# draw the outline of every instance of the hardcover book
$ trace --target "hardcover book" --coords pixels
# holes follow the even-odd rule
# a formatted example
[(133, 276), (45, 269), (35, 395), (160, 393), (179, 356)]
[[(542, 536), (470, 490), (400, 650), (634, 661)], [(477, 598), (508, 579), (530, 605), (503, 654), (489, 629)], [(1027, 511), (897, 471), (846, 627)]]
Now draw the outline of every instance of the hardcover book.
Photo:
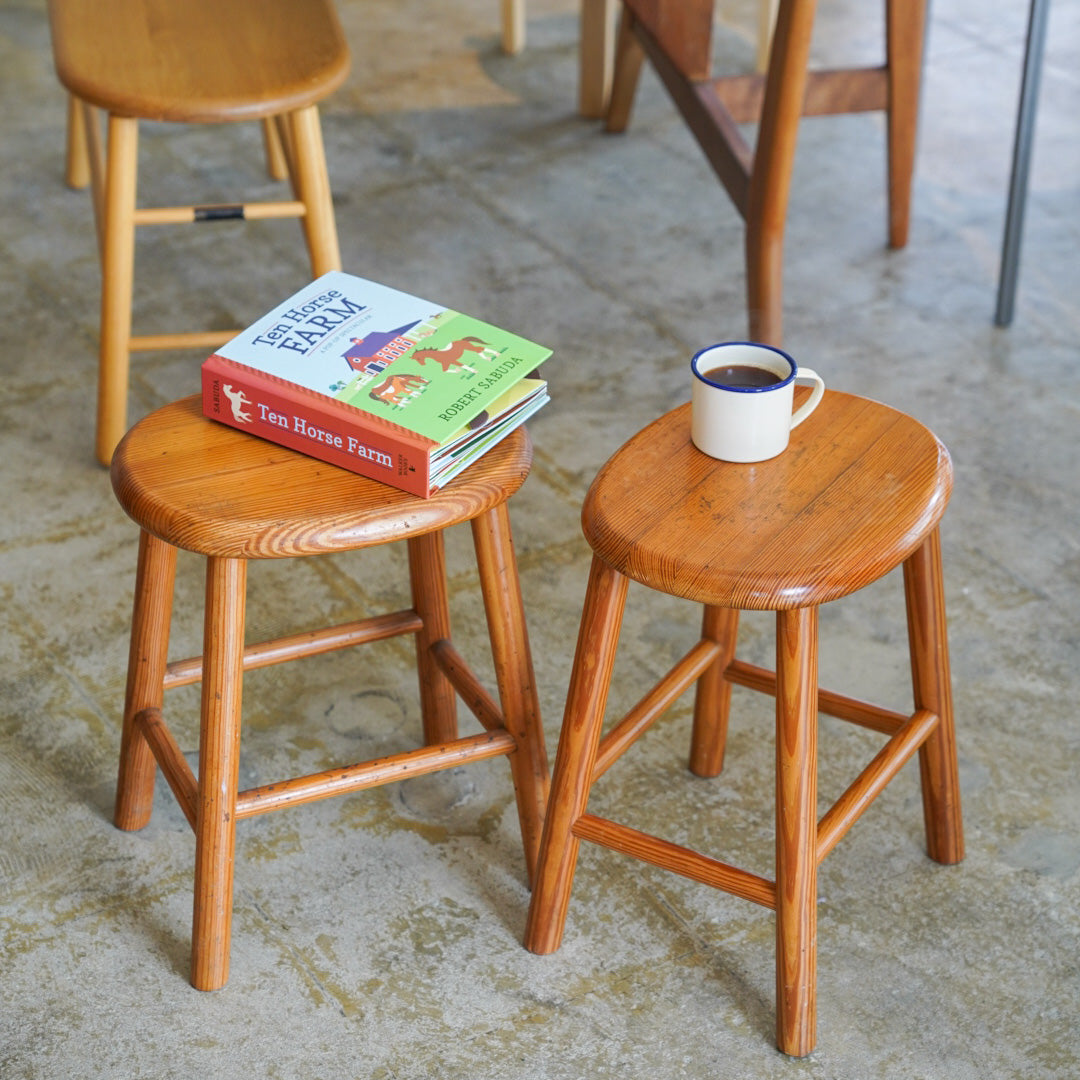
[(548, 402), (547, 384), (537, 371), (551, 350), (482, 321), (378, 283), (333, 270), (317, 279), (224, 345), (202, 364), (203, 415), (420, 496), (427, 498)]

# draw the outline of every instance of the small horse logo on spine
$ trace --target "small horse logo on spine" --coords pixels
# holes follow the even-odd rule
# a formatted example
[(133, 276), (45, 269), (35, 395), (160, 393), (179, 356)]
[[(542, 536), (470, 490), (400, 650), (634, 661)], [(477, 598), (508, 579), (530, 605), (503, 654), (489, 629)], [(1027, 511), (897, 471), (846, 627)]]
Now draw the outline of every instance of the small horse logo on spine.
[(229, 384), (222, 384), (222, 390), (229, 401), (234, 420), (238, 423), (249, 423), (254, 422), (251, 414), (245, 410), (245, 406), (250, 406), (252, 403), (242, 390), (236, 390)]

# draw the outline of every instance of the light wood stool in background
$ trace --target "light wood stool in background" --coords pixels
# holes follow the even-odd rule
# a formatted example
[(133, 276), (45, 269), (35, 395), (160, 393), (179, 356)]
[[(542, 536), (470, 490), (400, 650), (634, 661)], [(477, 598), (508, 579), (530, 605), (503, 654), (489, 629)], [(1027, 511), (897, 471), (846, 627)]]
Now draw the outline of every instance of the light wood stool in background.
[[(331, 0), (108, 0), (48, 0), (56, 74), (69, 93), (68, 181), (77, 187), (92, 183), (102, 274), (96, 452), (105, 465), (126, 428), (130, 352), (185, 347), (213, 349), (235, 334), (236, 330), (131, 335), (135, 227), (231, 218), (300, 217), (314, 277), (341, 266), (337, 234), (316, 104), (345, 81), (350, 54)], [(202, 124), (262, 119), (272, 175), (292, 180), (293, 199), (227, 206), (136, 207), (138, 122), (144, 120)], [(107, 113), (107, 144), (103, 146), (98, 110)]]

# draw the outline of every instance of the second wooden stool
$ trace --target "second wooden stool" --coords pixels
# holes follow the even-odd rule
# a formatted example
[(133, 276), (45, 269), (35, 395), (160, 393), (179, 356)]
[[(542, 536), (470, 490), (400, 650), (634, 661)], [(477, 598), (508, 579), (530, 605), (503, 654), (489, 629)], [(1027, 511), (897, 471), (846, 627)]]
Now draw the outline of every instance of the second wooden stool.
[[(709, 459), (691, 444), (689, 404), (670, 413), (639, 433), (605, 465), (591, 487), (583, 511), (583, 529), (594, 554), (558, 751), (526, 935), (527, 948), (544, 954), (559, 948), (581, 840), (595, 842), (776, 910), (777, 1042), (791, 1056), (810, 1053), (816, 1038), (816, 878), (818, 865), (908, 759), (919, 751), (928, 853), (940, 863), (955, 863), (964, 856), (938, 529), (951, 490), (952, 470), (948, 452), (929, 430), (900, 412), (854, 396), (828, 391), (813, 415), (793, 432), (790, 446), (777, 458), (752, 465), (734, 465)], [(731, 684), (744, 685), (776, 696), (775, 873), (773, 881), (587, 811), (592, 785), (677, 698), (697, 683), (690, 767), (698, 776), (717, 776), (723, 763)], [(903, 564), (915, 711), (906, 715), (817, 688), (817, 608), (871, 583)], [(701, 639), (602, 740), (602, 726), (629, 581), (706, 605)], [(891, 736), (883, 748), (820, 821), (817, 817), (817, 718), (820, 711)], [(734, 658), (739, 609), (776, 611), (776, 671), (767, 671)]]
[[(254, 815), (504, 754), (509, 758), (530, 882), (535, 867), (548, 781), (545, 748), (506, 502), (528, 476), (532, 450), (525, 429), (518, 429), (434, 497), (423, 500), (202, 418), (198, 396), (162, 408), (136, 424), (118, 446), (112, 465), (113, 486), (122, 506), (141, 528), (115, 818), (120, 829), (138, 830), (150, 820), (156, 769), (159, 765), (196, 835), (191, 983), (199, 989), (218, 989), (228, 977), (236, 821)], [(415, 636), (424, 740), (421, 749), (238, 792), (243, 671), (405, 634)], [(400, 540), (407, 542), (413, 607), (246, 647), (244, 637), (247, 562), (252, 559), (283, 558), (348, 551)], [(497, 704), (452, 644), (444, 562), (443, 530), (463, 521), (471, 524), (499, 694)], [(206, 557), (206, 597), (202, 656), (166, 663), (176, 559), (180, 547)], [(198, 776), (194, 775), (162, 716), (164, 690), (202, 680)], [(486, 730), (459, 738), (455, 700), (459, 693)]]

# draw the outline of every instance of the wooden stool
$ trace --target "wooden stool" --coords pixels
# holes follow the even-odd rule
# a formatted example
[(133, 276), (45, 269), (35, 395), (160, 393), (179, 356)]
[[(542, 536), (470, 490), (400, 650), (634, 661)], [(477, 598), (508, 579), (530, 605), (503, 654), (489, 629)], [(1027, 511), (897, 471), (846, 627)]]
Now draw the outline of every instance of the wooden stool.
[[(927, 0), (886, 0), (886, 62), (880, 67), (807, 72), (816, 0), (779, 0), (766, 75), (711, 76), (711, 38), (715, 0), (623, 0), (623, 17), (616, 46), (607, 128), (622, 132), (627, 126), (642, 60), (647, 55), (746, 224), (746, 274), (750, 340), (781, 345), (783, 238), (799, 122), (802, 115), (823, 115), (885, 110), (888, 126), (889, 245), (897, 249), (907, 243)], [(756, 146), (750, 148), (737, 124), (759, 123)], [(594, 9), (593, 22), (601, 18), (600, 6), (612, 0), (585, 0)], [(765, 16), (760, 33), (767, 33)]]
[[(946, 448), (925, 428), (900, 412), (857, 397), (828, 391), (813, 415), (793, 432), (790, 447), (777, 458), (754, 465), (721, 464), (698, 451), (690, 441), (690, 405), (674, 410), (639, 433), (606, 464), (588, 491), (582, 526), (594, 553), (526, 933), (527, 948), (546, 954), (560, 945), (580, 840), (593, 841), (776, 910), (778, 1045), (788, 1055), (808, 1054), (815, 1043), (816, 866), (918, 748), (930, 857), (945, 864), (961, 860), (963, 848), (938, 530), (951, 488), (952, 469)], [(716, 776), (722, 768), (731, 683), (776, 694), (776, 880), (767, 879), (587, 812), (590, 787), (676, 698), (697, 682), (690, 767), (699, 776)], [(875, 581), (903, 563), (915, 708), (909, 717), (817, 687), (817, 607)], [(601, 729), (628, 584), (631, 579), (661, 592), (705, 603), (702, 639), (602, 740)], [(816, 733), (818, 710), (891, 736), (881, 751), (819, 822), (816, 817)], [(775, 674), (735, 659), (738, 610), (777, 611), (777, 665)]]
[[(106, 465), (126, 426), (129, 359), (131, 351), (191, 347), (212, 350), (237, 331), (131, 335), (135, 227), (142, 225), (176, 224), (238, 218), (301, 217), (314, 277), (340, 266), (338, 242), (316, 103), (345, 81), (350, 57), (332, 0), (183, 0), (115, 0), (99, 5), (72, 0), (48, 0), (57, 77), (70, 93), (68, 179), (74, 186), (92, 182), (102, 277), (96, 453)], [(292, 178), (293, 200), (219, 206), (136, 208), (138, 120), (208, 123), (263, 119), (272, 174)], [(103, 147), (97, 110), (107, 112), (107, 152)]]
[[(525, 480), (531, 464), (531, 446), (524, 428), (515, 432), (435, 496), (426, 501), (202, 418), (199, 398), (193, 397), (160, 409), (135, 425), (116, 449), (111, 478), (121, 505), (141, 529), (115, 819), (120, 829), (140, 829), (150, 818), (157, 762), (196, 834), (192, 982), (198, 989), (219, 989), (228, 979), (235, 822), (252, 815), (499, 755), (509, 756), (530, 882), (534, 872), (547, 788), (546, 757), (506, 502)], [(238, 793), (241, 683), (245, 670), (404, 634), (415, 634), (425, 748), (264, 786)], [(406, 540), (413, 608), (244, 647), (246, 561), (339, 552)], [(442, 530), (465, 520), (471, 523), (501, 703), (500, 709), (451, 643)], [(177, 548), (206, 556), (207, 576), (203, 656), (166, 663)], [(164, 690), (202, 680), (198, 779), (193, 774), (161, 715)], [(486, 729), (480, 734), (458, 738), (455, 693), (459, 693)]]

